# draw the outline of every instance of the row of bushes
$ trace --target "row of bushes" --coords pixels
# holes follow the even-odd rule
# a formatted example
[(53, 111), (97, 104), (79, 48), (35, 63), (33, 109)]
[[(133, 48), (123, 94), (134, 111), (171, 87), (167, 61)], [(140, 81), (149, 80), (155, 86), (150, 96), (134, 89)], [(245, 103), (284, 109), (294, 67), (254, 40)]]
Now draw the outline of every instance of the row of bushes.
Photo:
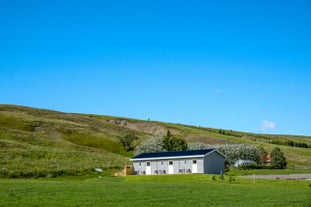
[(244, 169), (242, 168), (249, 169), (280, 169), (280, 167), (269, 165), (259, 165), (251, 164), (253, 165), (249, 165), (245, 166), (243, 165), (237, 169)]
[(62, 176), (73, 176), (87, 174), (91, 171), (89, 170), (77, 170), (69, 169), (49, 170), (44, 170), (24, 171), (15, 171), (9, 170), (5, 168), (1, 168), (3, 169), (0, 169), (0, 177), (5, 178), (45, 178), (43, 177), (50, 178), (54, 178)]
[(277, 140), (273, 140), (269, 142), (272, 144), (281, 145), (291, 146), (293, 147), (306, 148), (311, 148), (311, 145), (303, 142), (296, 142), (291, 140), (285, 141)]
[[(244, 136), (249, 135), (250, 137), (259, 138), (260, 140), (260, 138), (271, 141), (267, 141), (272, 144), (289, 146), (303, 148), (311, 148), (311, 144), (310, 144), (303, 142), (296, 142), (292, 140), (285, 141), (279, 140), (271, 140), (273, 137), (269, 135), (255, 134), (242, 133), (230, 130), (217, 129), (207, 128), (207, 130), (212, 132), (230, 136), (235, 136), (233, 137), (241, 138)], [(275, 135), (274, 136), (275, 138)]]
[[(63, 169), (47, 170), (43, 170), (23, 171), (17, 171), (9, 170), (6, 168), (0, 168), (0, 178), (54, 178), (58, 177), (75, 176), (79, 176), (90, 175), (98, 172), (94, 171), (94, 169)], [(102, 173), (101, 171), (101, 175), (112, 175), (112, 171), (113, 172), (120, 169), (119, 167), (113, 167), (109, 168), (104, 168)]]

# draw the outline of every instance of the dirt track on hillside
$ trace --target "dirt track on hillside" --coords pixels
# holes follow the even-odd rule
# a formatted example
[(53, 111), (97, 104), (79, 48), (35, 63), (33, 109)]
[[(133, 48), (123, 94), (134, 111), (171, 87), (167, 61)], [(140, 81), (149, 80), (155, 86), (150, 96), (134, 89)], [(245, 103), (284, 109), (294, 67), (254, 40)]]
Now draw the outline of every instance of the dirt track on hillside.
[(150, 122), (145, 122), (133, 123), (125, 120), (117, 119), (112, 119), (114, 120), (110, 120), (109, 122), (126, 128), (131, 129), (136, 131), (145, 133), (158, 136), (158, 135), (161, 136), (166, 135), (168, 130), (170, 130), (171, 134), (176, 135), (180, 134), (180, 131), (176, 129), (171, 128), (157, 124)]

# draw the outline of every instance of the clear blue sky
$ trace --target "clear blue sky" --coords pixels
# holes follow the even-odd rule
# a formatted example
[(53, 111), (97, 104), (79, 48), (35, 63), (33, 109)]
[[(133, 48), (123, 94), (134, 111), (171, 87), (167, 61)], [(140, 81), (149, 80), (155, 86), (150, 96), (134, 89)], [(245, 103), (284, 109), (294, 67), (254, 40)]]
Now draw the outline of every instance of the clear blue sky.
[(0, 55), (1, 83), (0, 103), (23, 105), (69, 112), (101, 114), (203, 126), (252, 132), (283, 134), (311, 135), (311, 0), (301, 0), (207, 1), (158, 0), (154, 1), (102, 1), (14, 0), (0, 0)]

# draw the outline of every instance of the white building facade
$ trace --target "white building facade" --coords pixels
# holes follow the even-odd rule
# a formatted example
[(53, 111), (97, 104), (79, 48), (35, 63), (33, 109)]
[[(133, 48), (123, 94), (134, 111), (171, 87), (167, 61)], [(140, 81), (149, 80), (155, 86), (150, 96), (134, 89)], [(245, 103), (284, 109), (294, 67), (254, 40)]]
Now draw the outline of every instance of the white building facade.
[(224, 165), (225, 155), (224, 155), (216, 149), (212, 147), (212, 149), (197, 150), (175, 151), (163, 152), (147, 153), (143, 153), (136, 156), (130, 159), (133, 163), (134, 169), (134, 174), (141, 175), (164, 174), (181, 174), (188, 173), (215, 174), (224, 173)]

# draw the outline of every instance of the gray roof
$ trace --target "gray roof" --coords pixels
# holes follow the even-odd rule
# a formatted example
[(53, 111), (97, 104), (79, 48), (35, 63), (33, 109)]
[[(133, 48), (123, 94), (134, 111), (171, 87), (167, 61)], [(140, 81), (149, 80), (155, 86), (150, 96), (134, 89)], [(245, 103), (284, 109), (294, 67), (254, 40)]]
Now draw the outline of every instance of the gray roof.
[(130, 159), (133, 160), (138, 159), (136, 160), (143, 159), (153, 158), (158, 158), (181, 157), (185, 157), (192, 156), (190, 157), (199, 156), (203, 156), (208, 154), (216, 150), (216, 148), (210, 148), (212, 149), (194, 150), (176, 151), (157, 152), (149, 153), (142, 153)]

